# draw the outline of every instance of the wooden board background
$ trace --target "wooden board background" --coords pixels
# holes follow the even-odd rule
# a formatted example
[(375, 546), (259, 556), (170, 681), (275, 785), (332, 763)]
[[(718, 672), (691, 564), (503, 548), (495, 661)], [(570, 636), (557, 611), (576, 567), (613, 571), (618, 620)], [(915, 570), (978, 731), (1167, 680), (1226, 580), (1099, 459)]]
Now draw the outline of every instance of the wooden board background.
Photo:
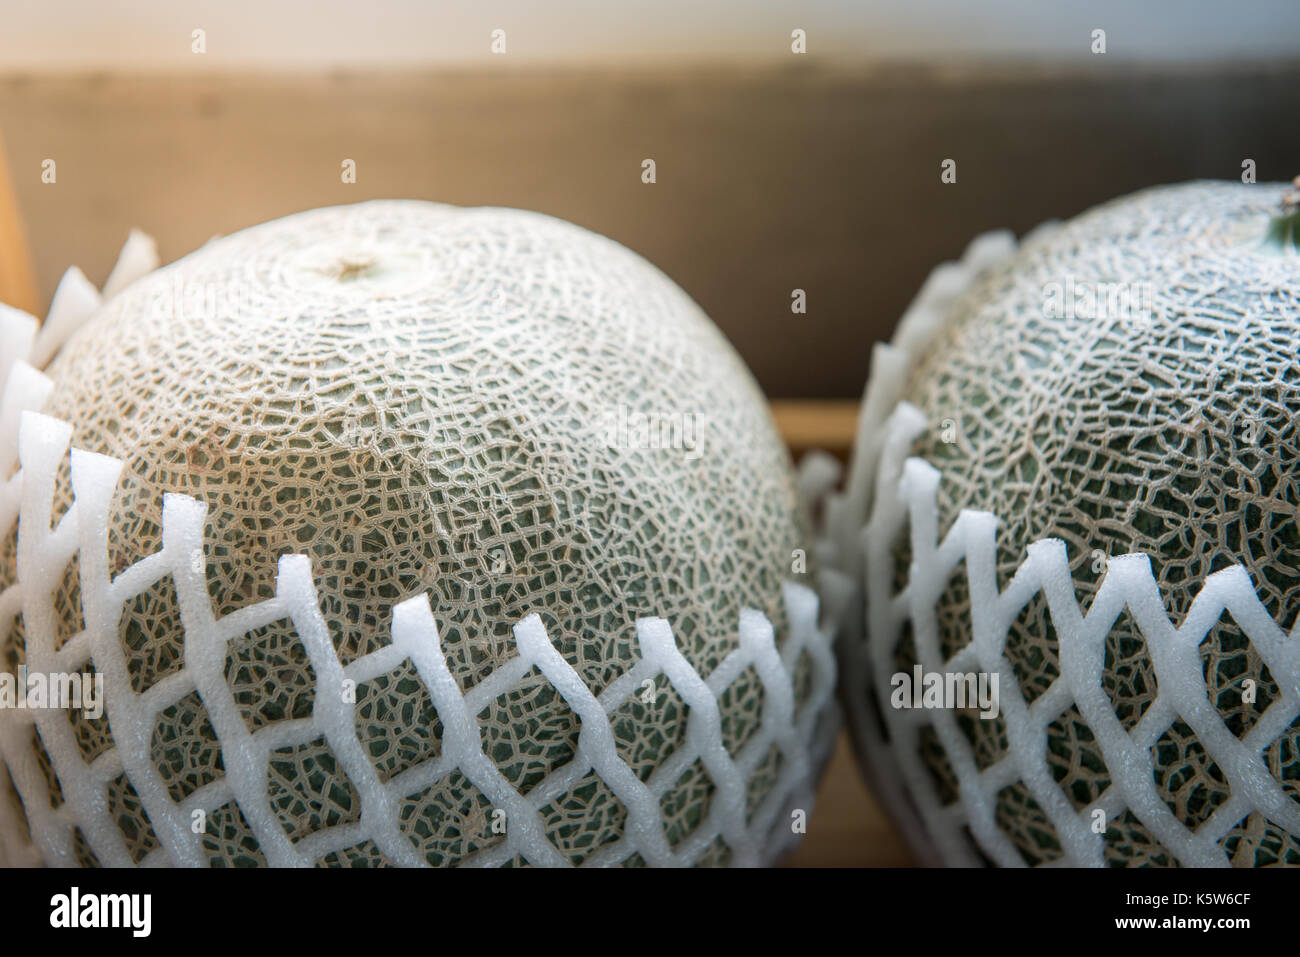
[[(930, 268), (960, 252), (978, 232), (1007, 226), (1019, 232), (1139, 187), (1197, 177), (1238, 177), (1243, 157), (1256, 159), (1260, 180), (1289, 179), (1300, 171), (1300, 64), (1139, 68), (1098, 56), (1073, 67), (757, 67), (248, 76), (0, 76), (0, 119), (38, 270), (42, 306), (69, 263), (102, 282), (132, 225), (157, 235), (164, 259), (175, 259), (215, 235), (309, 207), (394, 196), (538, 209), (605, 233), (647, 256), (693, 295), (739, 348), (770, 397), (855, 399), (862, 390), (871, 343), (887, 336)], [(958, 160), (957, 184), (940, 184), (939, 167), (945, 157)], [(791, 290), (807, 290), (808, 314), (790, 313)], [(340, 162), (356, 159), (358, 183), (340, 183)], [(57, 184), (40, 183), (41, 161), (57, 160)], [(658, 183), (642, 184), (640, 163), (656, 159)]]

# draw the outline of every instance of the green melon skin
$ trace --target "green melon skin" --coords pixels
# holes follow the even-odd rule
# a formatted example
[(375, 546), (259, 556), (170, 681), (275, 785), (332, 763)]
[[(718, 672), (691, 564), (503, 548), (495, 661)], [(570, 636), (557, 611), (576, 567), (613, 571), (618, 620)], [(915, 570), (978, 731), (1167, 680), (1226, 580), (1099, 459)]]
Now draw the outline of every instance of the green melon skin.
[[(1052, 536), (1064, 540), (1080, 603), (1085, 612), (1105, 569), (1100, 557), (1147, 552), (1172, 621), (1179, 624), (1208, 574), (1243, 563), (1273, 620), (1289, 631), (1300, 609), (1300, 417), (1300, 258), (1293, 247), (1266, 240), (1283, 186), (1198, 182), (1144, 191), (1106, 204), (1031, 242), (980, 278), (955, 305), (952, 319), (913, 371), (902, 397), (923, 411), (932, 424), (913, 449), (940, 470), (940, 534), (968, 507), (998, 515), (998, 587), (1005, 588), (1033, 541)], [(1281, 690), (1238, 626), (1224, 619), (1200, 646), (1210, 696), (1230, 730), (1244, 735)], [(1152, 748), (1156, 788), (1179, 820), (1195, 829), (1230, 797), (1227, 779), (1181, 719)], [(1049, 727), (1048, 759), (1057, 782), (1078, 810), (1088, 808), (1111, 783), (1100, 750), (1074, 707)], [(1108, 637), (1104, 687), (1125, 727), (1131, 730), (1156, 695), (1156, 678), (1141, 635), (1126, 613)], [(1012, 628), (1006, 650), (1027, 701), (1035, 700), (1059, 674), (1057, 640), (1040, 594)], [(996, 818), (1030, 864), (1060, 857), (1061, 845), (1045, 815), (1021, 784), (1000, 793)], [(1252, 813), (1235, 826), (1222, 845), (1237, 865), (1300, 864), (1300, 837)], [(1112, 865), (1173, 865), (1173, 858), (1131, 814), (1111, 823), (1105, 835), (1105, 859)], [(947, 657), (970, 641), (969, 598), (962, 565), (937, 607), (944, 653)], [(1300, 803), (1300, 727), (1297, 722), (1264, 751), (1263, 758), (1288, 795)], [(971, 712), (960, 718), (982, 768), (1007, 752), (1004, 720), (981, 721)], [(928, 735), (923, 750), (942, 799), (956, 801), (956, 783), (937, 737)], [(1068, 281), (1108, 293), (1085, 315), (1064, 316), (1059, 295)], [(1126, 284), (1147, 307), (1125, 311), (1106, 284)], [(905, 641), (897, 655), (899, 670), (911, 670), (915, 650)], [(897, 551), (898, 584), (907, 581), (906, 545)], [(1244, 679), (1257, 683), (1256, 702), (1242, 701)], [(944, 441), (945, 421), (955, 427), (955, 442)]]
[[(741, 608), (765, 612), (785, 638), (780, 589), (808, 535), (789, 460), (758, 388), (738, 355), (698, 307), (658, 270), (620, 245), (557, 219), (514, 210), (457, 208), (415, 201), (385, 201), (306, 212), (225, 237), (135, 283), (108, 303), (51, 364), (54, 392), (45, 412), (74, 424), (74, 446), (125, 461), (109, 535), (111, 567), (118, 572), (159, 549), (162, 495), (179, 491), (207, 503), (208, 593), (218, 617), (272, 596), (279, 555), (309, 555), (324, 617), (343, 663), (388, 644), (393, 604), (427, 592), (452, 674), (468, 690), (516, 655), (511, 625), (537, 611), (562, 655), (597, 694), (637, 659), (636, 618), (665, 616), (690, 664), (705, 677), (735, 648)], [(517, 789), (525, 794), (575, 755), (580, 722), (537, 671), (479, 715), (485, 751)], [(287, 620), (232, 643), (225, 672), (250, 730), (312, 714), (311, 665)], [(440, 754), (441, 725), (427, 692), (410, 667), (357, 688), (357, 732), (385, 781)], [(284, 829), (294, 838), (360, 819), (360, 799), (323, 740), (273, 753), (267, 787)], [(431, 864), (454, 864), (498, 841), (488, 800), (461, 775), (451, 774), (401, 803), (401, 827)], [(193, 695), (159, 715), (150, 756), (178, 801), (223, 774), (221, 756), (203, 702)], [(183, 666), (182, 632), (174, 591), (168, 579), (126, 607), (119, 634), (137, 693)], [(577, 864), (624, 833), (627, 811), (594, 772), (541, 809), (549, 840)], [(685, 740), (686, 707), (661, 675), (655, 705), (630, 700), (611, 718), (619, 753), (643, 781)], [(698, 449), (612, 446), (606, 432), (621, 412), (698, 417)], [(697, 761), (662, 800), (669, 845), (682, 841), (704, 817), (716, 788)], [(213, 865), (259, 864), (265, 860), (238, 808), (220, 808), (205, 840)], [(725, 738), (733, 753), (760, 725), (764, 690), (751, 668), (721, 702)], [(137, 861), (159, 845), (131, 784), (123, 776), (109, 788), (108, 801)], [(88, 762), (115, 745), (106, 723), (74, 718), (83, 756)], [(73, 565), (59, 596), (68, 635), (81, 627)], [(779, 756), (771, 754), (751, 781), (751, 805), (772, 790)], [(385, 864), (368, 842), (321, 864)], [(21, 622), (3, 648), (11, 666), (24, 657)], [(13, 541), (0, 554), (0, 583), (15, 580)], [(720, 843), (699, 861), (724, 864), (730, 852)]]

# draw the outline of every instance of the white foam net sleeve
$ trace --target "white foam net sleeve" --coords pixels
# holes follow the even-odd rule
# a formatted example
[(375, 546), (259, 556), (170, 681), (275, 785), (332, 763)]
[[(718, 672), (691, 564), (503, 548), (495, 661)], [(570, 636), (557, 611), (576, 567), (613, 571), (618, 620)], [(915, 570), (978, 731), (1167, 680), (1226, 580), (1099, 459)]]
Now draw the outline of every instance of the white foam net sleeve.
[[(836, 678), (831, 626), (819, 624), (819, 600), (811, 589), (788, 582), (783, 595), (790, 631), (779, 651), (770, 621), (757, 611), (742, 612), (737, 646), (708, 677), (697, 673), (677, 648), (668, 621), (648, 617), (635, 622), (641, 655), (600, 694), (594, 694), (553, 646), (538, 615), (528, 616), (513, 627), (518, 656), (464, 693), (448, 670), (429, 600), (424, 595), (394, 606), (391, 644), (342, 666), (322, 619), (307, 557), (289, 554), (280, 560), (275, 597), (215, 619), (205, 584), (204, 504), (180, 494), (165, 497), (162, 550), (111, 577), (107, 564), (107, 519), (121, 462), (72, 449), (70, 461), (74, 503), (51, 528), (56, 473), (72, 439), (70, 425), (29, 411), (22, 414), (17, 444), (21, 468), (5, 485), (0, 500), (0, 534), (18, 525), (18, 581), (0, 594), (0, 615), (23, 615), (30, 672), (69, 673), (92, 669), (104, 674), (106, 711), (114, 745), (87, 764), (62, 710), (0, 710), (0, 749), (30, 824), (33, 846), (15, 844), (16, 828), (3, 827), (9, 863), (75, 863), (74, 829), (78, 829), (99, 862), (116, 867), (134, 863), (121, 830), (105, 806), (104, 789), (122, 774), (128, 778), (159, 841), (143, 864), (203, 865), (209, 860), (193, 817), (236, 802), (269, 865), (302, 867), (370, 840), (391, 863), (422, 866), (427, 860), (397, 825), (397, 801), (457, 771), (504, 813), (505, 838), (467, 857), (465, 864), (567, 865), (570, 861), (546, 838), (538, 810), (593, 770), (629, 812), (624, 835), (583, 860), (584, 867), (620, 863), (637, 854), (649, 865), (691, 865), (720, 837), (736, 865), (771, 864), (799, 839), (790, 819), (795, 809), (810, 813), (816, 772), (828, 752), (836, 722), (830, 703)], [(523, 795), (513, 787), (485, 752), (475, 715), (523, 680), (535, 666), (582, 721), (576, 756)], [(253, 732), (247, 729), (222, 670), (230, 641), (284, 618), (291, 621), (306, 648), (317, 682), (311, 718), (281, 720)], [(357, 739), (354, 721), (355, 698), (344, 691), (411, 663), (433, 700), (444, 730), (440, 756), (383, 781)], [(271, 751), (323, 738), (361, 798), (360, 820), (291, 839), (270, 805), (266, 786)], [(139, 694), (131, 687), (117, 625), (126, 603), (168, 575), (176, 588), (184, 631), (184, 667)], [(663, 676), (690, 709), (684, 743), (643, 783), (619, 757), (608, 718), (648, 680)], [(176, 802), (149, 755), (156, 715), (196, 692), (209, 714), (224, 764), (224, 775)], [(661, 825), (660, 798), (697, 759), (717, 788), (701, 823), (670, 848)], [(724, 747), (717, 700), (752, 665), (766, 695), (761, 727), (734, 755)], [(78, 556), (84, 629), (56, 649), (53, 588), (74, 556)], [(756, 810), (746, 809), (747, 785), (772, 747), (781, 751), (780, 776)], [(30, 746), (34, 726), (48, 754), (63, 797), (57, 808)], [(797, 710), (792, 675), (804, 651), (813, 663), (811, 693)]]
[[(722, 841), (732, 865), (772, 865), (798, 842), (803, 831), (791, 822), (812, 813), (813, 789), (839, 728), (833, 643), (851, 588), (834, 570), (820, 572), (817, 591), (789, 581), (781, 591), (788, 629), (780, 642), (763, 613), (741, 611), (735, 648), (707, 675), (699, 674), (680, 651), (668, 620), (646, 617), (635, 621), (638, 649), (620, 676), (595, 693), (557, 650), (538, 615), (528, 615), (513, 626), (516, 655), (466, 692), (452, 675), (440, 643), (436, 610), (424, 594), (393, 606), (390, 643), (343, 665), (328, 634), (306, 555), (281, 556), (273, 597), (216, 618), (205, 580), (205, 504), (177, 493), (163, 499), (161, 549), (124, 569), (109, 569), (108, 528), (121, 461), (71, 448), (72, 426), (40, 413), (52, 385), (39, 369), (92, 314), (103, 299), (75, 268), (64, 277), (45, 322), (0, 306), (0, 475), (0, 539), (17, 535), (16, 581), (0, 592), (0, 623), (23, 621), (25, 664), (31, 674), (98, 672), (105, 680), (106, 745), (88, 761), (65, 711), (0, 708), (0, 864), (206, 865), (213, 858), (195, 821), (232, 810), (261, 861), (281, 867), (379, 857), (390, 864), (428, 866), (429, 859), (399, 822), (400, 801), (457, 774), (502, 814), (500, 838), (460, 858), (463, 864), (568, 866), (574, 861), (549, 839), (540, 809), (594, 773), (627, 811), (623, 834), (581, 859), (583, 867), (624, 863), (636, 858), (649, 865), (682, 866), (707, 861)], [(478, 721), (483, 708), (541, 674), (581, 722), (576, 753), (524, 792), (512, 785), (488, 754)], [(263, 627), (288, 620), (306, 650), (315, 681), (311, 714), (249, 728), (223, 670), (230, 645)], [(379, 677), (413, 670), (429, 694), (443, 731), (438, 755), (385, 778), (378, 772), (357, 733), (355, 688)], [(360, 813), (340, 824), (318, 814), (319, 827), (289, 831), (267, 792), (272, 754), (322, 741), (360, 800)], [(118, 626), (128, 604), (166, 578), (174, 585), (184, 632), (182, 665), (139, 693), (132, 684)], [(157, 715), (196, 695), (210, 721), (223, 772), (178, 799), (150, 755)], [(684, 739), (645, 779), (632, 771), (617, 749), (610, 717), (652, 681), (660, 693), (670, 687), (688, 709)], [(715, 788), (697, 825), (670, 845), (665, 834), (664, 796), (698, 762)], [(731, 752), (718, 702), (756, 673), (764, 696), (759, 728)], [(157, 266), (157, 253), (148, 237), (133, 233), (109, 283), (117, 289)], [(57, 590), (75, 559), (82, 629), (61, 642)], [(126, 835), (105, 791), (124, 782), (132, 797), (131, 819), (153, 829), (147, 853), (140, 854), (140, 835)], [(56, 484), (61, 471), (71, 476), (72, 503), (55, 523)], [(816, 498), (827, 493), (824, 461), (813, 485)]]
[[(850, 724), (871, 783), (923, 864), (1097, 866), (1120, 863), (1209, 866), (1292, 859), (1300, 847), (1300, 804), (1296, 792), (1294, 736), (1300, 711), (1300, 619), (1287, 626), (1272, 618), (1243, 565), (1227, 567), (1200, 580), (1182, 621), (1172, 621), (1146, 553), (1108, 558), (1103, 581), (1084, 608), (1061, 539), (1032, 541), (1011, 580), (999, 591), (997, 564), (1000, 515), (963, 509), (949, 528), (940, 528), (940, 493), (946, 476), (910, 451), (927, 426), (925, 414), (900, 399), (907, 374), (951, 314), (950, 305), (982, 272), (1016, 250), (1008, 234), (990, 234), (974, 241), (961, 261), (938, 268), (907, 312), (892, 343), (876, 346), (847, 491), (827, 502), (837, 532), (825, 548), (828, 560), (857, 583), (840, 658)], [(996, 674), (1005, 746), (987, 753), (988, 735), (972, 735), (952, 709), (891, 708), (891, 679), (906, 658), (929, 672)], [(1240, 629), (1278, 688), (1249, 729), (1234, 734), (1211, 694), (1201, 656), (1213, 631), (1224, 626)], [(1152, 665), (1155, 693), (1138, 719), (1123, 721), (1107, 689), (1107, 640), (1122, 622), (1139, 636)], [(1060, 670), (1044, 689), (1023, 687), (1007, 652), (1008, 635), (1031, 603), (1045, 602)], [(940, 601), (952, 586), (969, 589), (968, 617), (943, 624)], [(1193, 816), (1182, 805), (1202, 782), (1206, 767), (1216, 769), (1215, 798)], [(1157, 765), (1156, 748), (1173, 737), (1182, 751)], [(1082, 779), (1093, 789), (1087, 800), (1066, 791), (1065, 783)], [(1036, 830), (1048, 834), (1043, 855), (1025, 853)], [(1099, 766), (1079, 766), (1083, 752), (1101, 757)], [(1050, 235), (1052, 223), (1022, 243)], [(954, 650), (952, 635), (969, 635)]]
[[(1229, 567), (1207, 577), (1180, 625), (1169, 619), (1145, 554), (1111, 557), (1103, 582), (1085, 614), (1079, 607), (1062, 540), (1035, 541), (1006, 590), (999, 592), (995, 577), (996, 515), (967, 509), (941, 537), (936, 496), (942, 476), (931, 464), (905, 454), (925, 422), (919, 412), (903, 403), (888, 422), (872, 515), (864, 533), (867, 638), (845, 667), (865, 680), (878, 721), (861, 742), (880, 761), (892, 764), (906, 787), (914, 815), (935, 858), (949, 864), (978, 864), (980, 853), (997, 864), (1015, 866), (1026, 862), (994, 816), (997, 794), (1012, 784), (1022, 783), (1050, 821), (1064, 853), (1055, 864), (1102, 865), (1103, 837), (1093, 826), (1097, 808), (1111, 822), (1130, 812), (1177, 862), (1186, 866), (1225, 866), (1231, 861), (1222, 841), (1243, 819), (1255, 813), (1294, 836), (1300, 836), (1300, 804), (1288, 796), (1261, 756), (1300, 715), (1300, 630), (1286, 631), (1268, 615), (1243, 566)], [(888, 706), (895, 651), (906, 623), (910, 621), (918, 660), (927, 671), (982, 672), (999, 675), (1001, 708), (1010, 741), (1005, 757), (982, 769), (952, 710), (895, 709)], [(1233, 735), (1210, 699), (1197, 648), (1225, 613), (1241, 628), (1271, 671), (1281, 691), (1245, 736)], [(1180, 719), (1190, 725), (1202, 747), (1227, 778), (1232, 796), (1194, 830), (1180, 821), (1154, 787), (1152, 746)], [(1127, 609), (1147, 644), (1157, 678), (1157, 697), (1134, 727), (1126, 731), (1102, 685), (1106, 636)], [(1047, 760), (1048, 726), (1076, 706), (1102, 751), (1111, 784), (1091, 805), (1077, 811), (1050, 773)], [(1045, 597), (1059, 642), (1060, 676), (1028, 706), (1003, 647), (1007, 633), (1021, 611), (1040, 593)], [(945, 661), (941, 657), (935, 602), (963, 563), (971, 594), (970, 642)], [(932, 727), (956, 778), (959, 799), (945, 803), (921, 756), (920, 733)], [(900, 534), (909, 537), (912, 559), (905, 587), (895, 592), (893, 546)]]

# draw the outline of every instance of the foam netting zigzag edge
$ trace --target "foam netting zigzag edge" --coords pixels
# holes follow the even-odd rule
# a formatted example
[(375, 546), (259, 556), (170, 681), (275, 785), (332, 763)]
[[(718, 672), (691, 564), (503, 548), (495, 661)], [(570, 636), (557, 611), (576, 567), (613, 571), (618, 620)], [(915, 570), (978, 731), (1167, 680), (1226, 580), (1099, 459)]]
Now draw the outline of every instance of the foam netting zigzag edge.
[[(0, 488), (0, 537), (18, 530), (17, 582), (0, 592), (0, 621), (23, 615), (29, 673), (73, 673), (91, 666), (105, 676), (105, 711), (115, 745), (88, 763), (82, 759), (70, 725), (58, 709), (0, 711), (0, 865), (74, 864), (74, 829), (80, 832), (101, 864), (126, 867), (135, 863), (103, 799), (108, 783), (124, 774), (135, 789), (160, 844), (140, 862), (145, 866), (208, 863), (191, 815), (236, 802), (271, 866), (306, 866), (370, 839), (391, 863), (424, 867), (428, 863), (398, 826), (396, 801), (458, 771), (505, 814), (505, 836), (462, 861), (471, 866), (501, 865), (519, 858), (532, 865), (571, 865), (545, 834), (537, 810), (594, 771), (629, 812), (624, 834), (583, 859), (582, 866), (614, 865), (638, 853), (649, 865), (682, 866), (693, 863), (720, 837), (734, 866), (772, 865), (797, 844), (803, 831), (790, 826), (796, 811), (811, 815), (816, 777), (828, 759), (839, 725), (833, 645), (852, 587), (833, 569), (818, 574), (818, 591), (787, 581), (782, 596), (790, 630), (780, 650), (769, 619), (751, 608), (740, 614), (737, 645), (706, 678), (678, 650), (669, 621), (644, 617), (634, 623), (641, 655), (597, 695), (555, 649), (538, 614), (527, 615), (512, 627), (518, 655), (466, 692), (449, 672), (427, 594), (394, 605), (390, 644), (343, 666), (322, 619), (307, 555), (281, 556), (274, 596), (217, 620), (206, 590), (204, 540), (206, 505), (185, 495), (164, 496), (161, 550), (112, 576), (108, 567), (108, 516), (122, 462), (73, 448), (69, 454), (74, 503), (51, 528), (56, 475), (72, 444), (72, 426), (39, 413), (53, 385), (38, 369), (98, 307), (100, 295), (75, 268), (64, 277), (45, 323), (0, 304), (0, 474), (12, 475)], [(522, 795), (485, 754), (476, 715), (535, 668), (550, 682), (581, 721), (575, 756)], [(312, 715), (248, 731), (222, 671), (228, 643), (268, 623), (291, 619), (317, 677)], [(410, 663), (426, 687), (444, 729), (440, 754), (383, 782), (358, 740), (345, 680), (359, 685)], [(291, 840), (269, 804), (266, 775), (271, 750), (310, 742), (323, 736), (361, 798), (360, 819)], [(126, 603), (169, 575), (175, 584), (184, 632), (184, 665), (141, 693), (132, 688), (117, 626)], [(198, 693), (217, 733), (225, 775), (174, 801), (149, 755), (155, 716), (191, 693)], [(690, 710), (683, 742), (643, 783), (618, 754), (609, 717), (648, 680), (663, 675)], [(717, 789), (696, 828), (670, 848), (664, 833), (659, 800), (697, 759)], [(717, 701), (752, 665), (765, 691), (761, 725), (734, 756), (724, 747)], [(52, 588), (76, 555), (85, 628), (56, 648)], [(158, 264), (151, 240), (133, 233), (104, 291), (108, 295)], [(777, 781), (752, 814), (746, 808), (746, 785), (774, 746), (783, 757)], [(64, 799), (56, 809), (29, 743), (34, 727), (43, 741)], [(821, 457), (800, 478), (805, 493), (824, 496), (835, 479), (834, 469)], [(793, 675), (804, 652), (812, 662), (811, 691), (796, 708)]]
[[(908, 454), (914, 439), (928, 426), (922, 412), (899, 398), (909, 369), (951, 314), (949, 306), (980, 274), (1016, 251), (1010, 232), (978, 236), (960, 261), (936, 268), (901, 321), (894, 340), (876, 345), (846, 491), (827, 498), (828, 527), (836, 532), (822, 557), (856, 583), (841, 658), (847, 708), (857, 747), (873, 786), (919, 859), (925, 864), (1025, 866), (1026, 861), (996, 821), (996, 795), (1009, 785), (1024, 785), (1056, 831), (1063, 853), (1046, 866), (1103, 866), (1103, 835), (1092, 828), (1099, 808), (1109, 822), (1130, 811), (1182, 866), (1229, 866), (1230, 858), (1219, 842), (1247, 815), (1255, 811), (1291, 834), (1300, 837), (1300, 804), (1289, 797), (1261, 759), (1261, 753), (1300, 716), (1300, 615), (1288, 633), (1268, 614), (1243, 565), (1230, 566), (1205, 578), (1180, 626), (1171, 623), (1146, 554), (1112, 556), (1086, 614), (1081, 611), (1062, 540), (1036, 540), (1004, 591), (998, 591), (995, 562), (997, 515), (964, 509), (941, 538), (937, 492), (943, 475), (931, 463)], [(982, 770), (952, 711), (890, 708), (894, 652), (907, 622), (912, 626), (918, 661), (926, 672), (985, 672), (999, 676), (999, 703), (1009, 739), (1007, 754)], [(1243, 631), (1273, 675), (1281, 692), (1241, 739), (1231, 732), (1210, 700), (1198, 649), (1225, 611)], [(1152, 745), (1179, 719), (1187, 723), (1230, 784), (1230, 798), (1193, 830), (1180, 821), (1158, 793), (1153, 780)], [(1102, 684), (1106, 636), (1126, 609), (1143, 634), (1157, 680), (1157, 696), (1130, 732), (1125, 730)], [(1112, 783), (1095, 801), (1076, 811), (1047, 766), (1048, 727), (1074, 705), (1101, 748)], [(1003, 646), (1017, 615), (1041, 592), (1059, 641), (1060, 675), (1028, 705)], [(964, 563), (971, 596), (971, 641), (944, 661), (934, 609), (956, 568)], [(957, 780), (958, 801), (945, 804), (919, 753), (918, 737), (927, 724), (936, 734)], [(905, 585), (896, 593), (894, 544), (906, 532), (913, 557)], [(1031, 243), (1057, 227), (1049, 222), (1021, 241)]]

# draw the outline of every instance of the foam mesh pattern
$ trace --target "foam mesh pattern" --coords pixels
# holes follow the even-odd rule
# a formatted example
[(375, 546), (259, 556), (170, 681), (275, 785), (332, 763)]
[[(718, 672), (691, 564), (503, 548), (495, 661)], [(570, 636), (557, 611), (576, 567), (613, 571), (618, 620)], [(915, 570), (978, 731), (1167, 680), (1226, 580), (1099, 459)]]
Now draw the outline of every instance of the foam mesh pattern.
[[(859, 542), (841, 534), (835, 562), (865, 582), (865, 619), (844, 660), (856, 735), (875, 780), (924, 860), (957, 864), (1255, 866), (1300, 863), (1300, 544), (1294, 470), (1300, 451), (1294, 424), (1300, 405), (1295, 345), (1300, 302), (1295, 255), (1261, 248), (1273, 189), (1202, 183), (1150, 191), (1099, 208), (1063, 226), (1049, 224), (1017, 244), (1004, 232), (979, 238), (961, 262), (938, 268), (905, 317), (895, 339), (875, 355), (853, 479), (845, 498), (867, 522)], [(1000, 678), (1001, 715), (984, 721), (972, 710), (892, 709), (889, 677), (919, 665), (927, 672), (991, 672)], [(1100, 287), (1119, 282), (1147, 283), (1140, 313), (1044, 317), (1044, 295), (1068, 279)]]
[[(489, 381), (464, 345), (475, 333), (458, 320), (457, 304), (488, 299), (521, 316), (523, 301), (555, 301), (532, 286), (592, 275), (601, 254), (630, 255), (596, 236), (589, 247), (541, 216), (542, 238), (569, 242), (567, 264), (536, 237), (512, 235), (523, 285), (484, 291), (455, 284), (495, 248), (504, 213), (489, 212), (460, 236), (449, 257), (422, 249), (415, 273), (437, 261), (436, 277), (458, 297), (428, 343), (463, 356), (447, 371), (475, 388), (460, 396), (430, 368), (402, 371), (381, 339), (360, 328), (312, 341), (318, 374), (344, 384), (349, 350), (369, 350), (365, 368), (388, 370), (362, 390), (389, 398), (414, 378), (399, 428), (334, 413), (349, 404), (285, 399), (275, 423), (238, 409), (214, 428), (212, 411), (185, 399), (204, 394), (202, 381), (156, 383), (125, 364), (95, 387), (111, 398), (91, 409), (28, 363), (52, 357), (93, 312), (122, 316), (123, 356), (147, 363), (160, 349), (149, 311), (170, 276), (143, 291), (128, 278), (151, 271), (157, 257), (134, 236), (110, 284), (127, 291), (104, 305), (80, 273), (69, 272), (44, 325), (7, 311), (0, 455), (7, 480), (0, 501), (0, 558), (13, 576), (0, 595), (7, 669), (102, 673), (108, 716), (95, 722), (73, 711), (0, 711), (0, 746), (10, 781), (0, 811), (10, 863), (185, 865), (661, 865), (771, 863), (793, 845), (835, 733), (834, 603), (779, 575), (800, 535), (764, 509), (798, 495), (763, 441), (720, 457), (723, 487), (749, 474), (769, 484), (731, 498), (714, 525), (694, 519), (710, 506), (668, 475), (663, 455), (643, 455), (639, 476), (602, 473), (603, 463), (575, 461), (510, 415), (509, 395), (589, 421), (601, 384), (657, 375), (652, 361), (621, 371), (618, 323), (568, 330), (545, 348), (574, 347), (576, 369), (542, 357), (511, 382)], [(688, 383), (714, 381), (686, 359), (693, 341), (722, 342), (680, 291), (643, 264), (611, 278), (609, 310), (624, 298), (651, 311), (647, 335), (672, 344), (666, 366)], [(222, 472), (248, 460), (260, 435), (323, 434), (315, 479), (287, 458), (240, 500), (218, 495)], [(304, 316), (338, 289), (365, 302), (364, 277), (319, 270), (332, 225), (323, 223), (287, 253), (268, 282), (302, 283)], [(484, 568), (463, 566), (462, 552), (422, 553), (445, 527), (474, 512), (501, 519), (484, 533), (521, 570), (483, 592)], [(414, 466), (436, 461), (436, 441), (460, 431), (466, 462), (434, 484), (465, 491), (465, 501), (431, 503), (415, 495)], [(747, 372), (739, 394), (702, 400), (724, 437), (753, 435)], [(368, 454), (398, 506), (383, 523), (357, 505)], [(505, 474), (510, 449), (531, 455), (516, 487), (476, 486), (469, 476)], [(687, 496), (659, 513), (631, 491), (663, 470), (664, 493)], [(317, 516), (355, 511), (357, 535), (332, 542)], [(199, 365), (206, 375), (248, 388), (249, 365)], [(565, 581), (645, 583), (616, 596), (566, 587)], [(131, 404), (143, 383), (160, 414), (134, 427)], [(634, 558), (599, 539), (602, 518), (635, 546)], [(372, 582), (373, 550), (401, 557)], [(669, 403), (692, 387), (670, 380), (654, 388)], [(421, 334), (396, 318), (382, 328), (394, 340)], [(577, 304), (565, 299), (548, 321), (565, 327)], [(824, 595), (844, 592), (834, 571), (823, 572)], [(521, 596), (547, 595), (537, 615)], [(445, 525), (416, 529), (404, 516)], [(422, 564), (442, 574), (410, 578)]]

